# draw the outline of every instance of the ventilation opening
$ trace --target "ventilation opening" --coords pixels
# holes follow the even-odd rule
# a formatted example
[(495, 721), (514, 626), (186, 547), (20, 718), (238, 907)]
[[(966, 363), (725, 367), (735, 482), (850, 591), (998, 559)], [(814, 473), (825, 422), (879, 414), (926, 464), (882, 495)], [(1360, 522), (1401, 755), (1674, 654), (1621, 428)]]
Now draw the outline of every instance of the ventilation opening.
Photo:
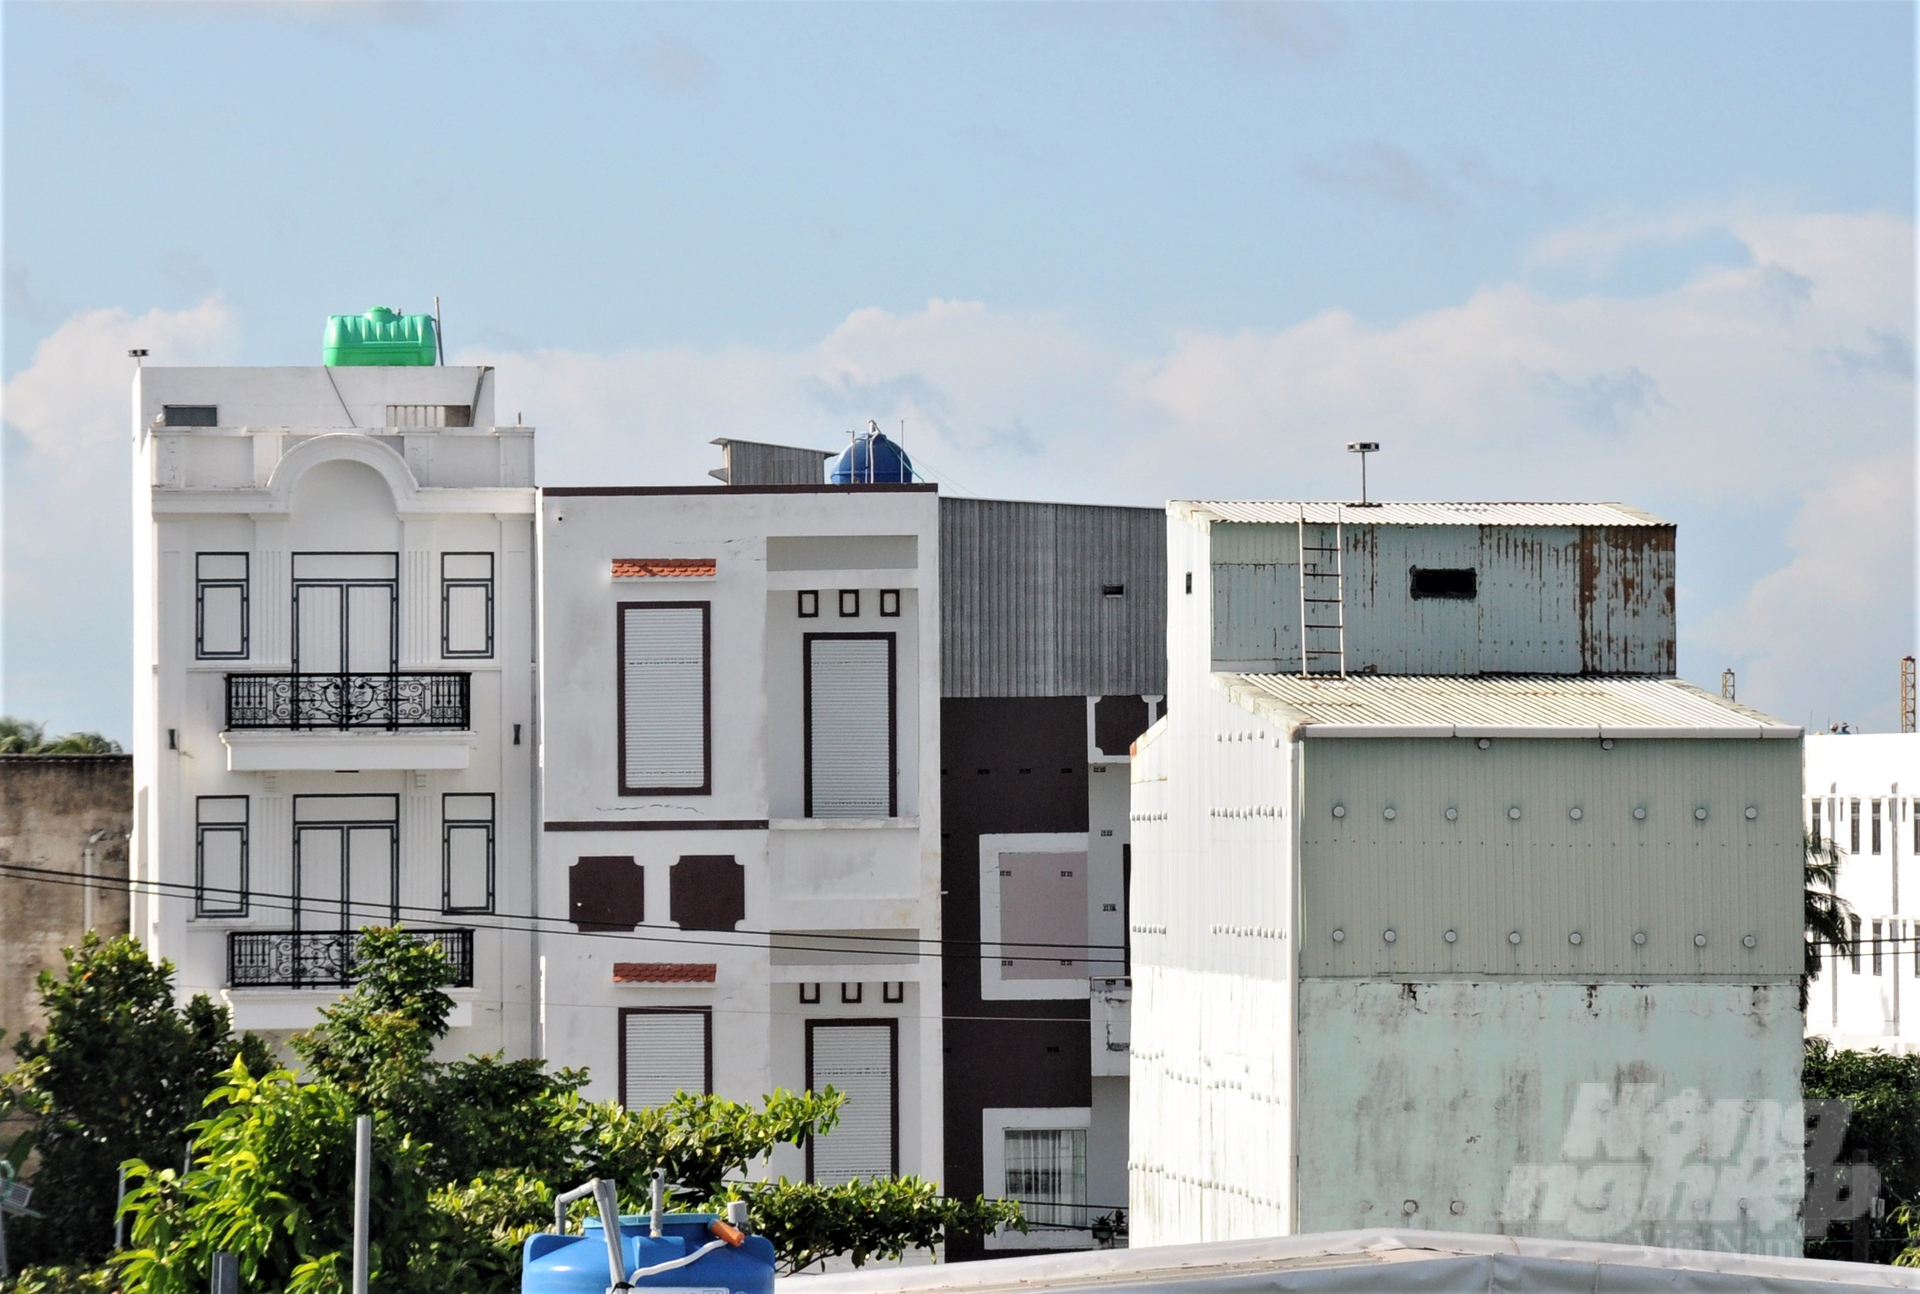
[(1102, 588), (1102, 596), (1109, 598), (1119, 598), (1124, 596), (1126, 587), (1122, 584), (1104, 584)]
[(1410, 592), (1413, 599), (1435, 599), (1474, 600), (1477, 595), (1477, 571), (1473, 569), (1427, 568), (1412, 567), (1410, 574)]
[(387, 405), (386, 425), (391, 428), (469, 427), (473, 425), (473, 409), (471, 405)]
[(168, 427), (214, 427), (218, 425), (218, 406), (186, 405), (165, 405), (163, 409), (163, 424)]

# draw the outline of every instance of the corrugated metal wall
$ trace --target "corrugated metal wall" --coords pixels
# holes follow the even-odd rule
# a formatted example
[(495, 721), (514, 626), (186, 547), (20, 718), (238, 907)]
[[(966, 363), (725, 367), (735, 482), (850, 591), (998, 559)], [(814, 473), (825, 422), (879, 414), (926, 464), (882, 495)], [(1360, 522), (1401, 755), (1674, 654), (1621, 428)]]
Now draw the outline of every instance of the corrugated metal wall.
[(1580, 740), (1494, 740), (1486, 751), (1467, 739), (1316, 740), (1302, 743), (1304, 773), (1299, 954), (1306, 975), (1522, 975), (1558, 978), (1738, 976), (1755, 982), (1796, 977), (1802, 968), (1798, 742), (1779, 740), (1621, 740), (1611, 750)]
[[(1166, 688), (1166, 516), (1162, 509), (941, 498), (942, 663), (944, 697), (1164, 695)], [(1102, 590), (1117, 585), (1125, 592), (1110, 597)]]
[[(1672, 675), (1675, 667), (1673, 527), (1375, 526), (1348, 524), (1344, 532), (1346, 662), (1348, 673), (1425, 674), (1527, 673)], [(1210, 529), (1216, 667), (1255, 672), (1299, 671), (1299, 566), (1295, 528), (1284, 524), (1214, 523)], [(1473, 568), (1479, 588), (1473, 600), (1412, 599), (1409, 572), (1414, 568)], [(1331, 660), (1315, 660), (1316, 669), (1331, 668)]]

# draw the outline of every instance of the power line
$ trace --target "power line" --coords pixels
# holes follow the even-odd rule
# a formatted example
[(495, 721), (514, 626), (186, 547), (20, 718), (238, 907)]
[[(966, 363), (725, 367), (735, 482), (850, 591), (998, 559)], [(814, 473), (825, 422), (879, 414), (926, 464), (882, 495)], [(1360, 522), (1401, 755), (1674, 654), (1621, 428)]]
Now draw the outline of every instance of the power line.
[[(858, 956), (873, 954), (844, 946), (849, 943), (909, 944), (899, 952), (919, 959), (941, 960), (951, 955), (940, 946), (948, 943), (962, 950), (1033, 948), (1088, 953), (1123, 953), (1126, 946), (1018, 941), (949, 940), (866, 934), (862, 932), (788, 931), (752, 929), (729, 932), (689, 932), (675, 926), (638, 923), (634, 931), (593, 931), (577, 929), (567, 918), (508, 913), (452, 913), (417, 905), (399, 905), (399, 911), (416, 919), (451, 919), (471, 928), (710, 947), (791, 952), (846, 953)], [(0, 863), (0, 873), (44, 883), (153, 893), (157, 898), (196, 899), (203, 887), (186, 882), (110, 877), (86, 878), (75, 872), (10, 862)], [(295, 911), (300, 903), (291, 893), (248, 889), (248, 901), (270, 911)], [(1060, 957), (1001, 952), (1000, 960), (1058, 962)], [(392, 914), (394, 906), (362, 907), (357, 915), (376, 917)], [(1088, 964), (1117, 964), (1121, 959), (1117, 956), (1072, 958)], [(746, 938), (701, 938), (697, 935), (732, 933)], [(814, 944), (794, 942), (795, 938), (833, 941)], [(779, 944), (751, 942), (756, 938), (779, 939)], [(495, 917), (490, 923), (472, 918)], [(873, 962), (878, 969), (891, 963)]]

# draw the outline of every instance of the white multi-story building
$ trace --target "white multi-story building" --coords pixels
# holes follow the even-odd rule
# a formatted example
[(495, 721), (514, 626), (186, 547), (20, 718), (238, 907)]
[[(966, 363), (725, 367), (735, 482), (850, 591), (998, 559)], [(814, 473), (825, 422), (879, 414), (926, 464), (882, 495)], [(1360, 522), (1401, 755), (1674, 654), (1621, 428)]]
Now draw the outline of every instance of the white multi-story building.
[(776, 1151), (773, 1171), (829, 1182), (900, 1172), (942, 1177), (939, 512), (931, 485), (548, 488), (541, 496), (542, 816), (539, 847), (544, 1055), (593, 1070), (592, 1096), (649, 1106), (684, 1088), (750, 1099), (772, 1090), (836, 1088), (850, 1096), (837, 1129), (806, 1148)]
[(1673, 679), (1673, 526), (1618, 505), (1176, 503), (1168, 506), (1168, 715), (1139, 739), (1133, 761), (1131, 1189), (1133, 1242), (1164, 1244), (1391, 1225), (1798, 1253), (1804, 1176), (1798, 1107), (1801, 1048), (1800, 730)]
[(494, 379), (486, 367), (140, 368), (133, 387), (135, 634), (134, 932), (178, 966), (180, 990), (224, 996), (239, 1027), (278, 1036), (316, 1021), (318, 1008), (343, 991), (355, 928), (398, 921), (435, 932), (459, 969), (453, 1047), (526, 1053), (535, 1045), (535, 950), (517, 915), (531, 911), (534, 770), (533, 429), (493, 426)]
[(1838, 847), (1841, 862), (1837, 892), (1852, 908), (1853, 944), (1845, 956), (1825, 948), (1822, 973), (1809, 988), (1808, 1033), (1829, 1038), (1836, 1046), (1906, 1052), (1920, 1050), (1920, 861), (1920, 735), (1910, 734), (1814, 734), (1805, 739), (1806, 829)]

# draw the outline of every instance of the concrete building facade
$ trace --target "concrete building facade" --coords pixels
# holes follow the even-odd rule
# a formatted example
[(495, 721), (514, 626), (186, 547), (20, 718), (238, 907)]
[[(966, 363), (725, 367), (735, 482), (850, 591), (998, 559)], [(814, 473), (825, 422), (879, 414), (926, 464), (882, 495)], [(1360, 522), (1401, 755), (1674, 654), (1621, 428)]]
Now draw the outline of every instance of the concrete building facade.
[(1844, 955), (1826, 946), (1822, 973), (1809, 988), (1808, 1033), (1828, 1038), (1835, 1046), (1909, 1052), (1920, 1049), (1920, 790), (1920, 735), (1907, 734), (1811, 734), (1805, 741), (1805, 822), (1808, 832), (1837, 847), (1841, 862), (1837, 892), (1852, 908), (1853, 946)]
[(1388, 505), (1366, 510), (1304, 504), (1169, 505), (1169, 714), (1139, 741), (1132, 767), (1134, 987), (1131, 1182), (1135, 1244), (1176, 1243), (1388, 1225), (1798, 1253), (1802, 1160), (1797, 1113), (1800, 1054), (1799, 730), (1671, 679), (1673, 528), (1613, 505)]
[(129, 755), (0, 755), (0, 982), (7, 989), (0, 999), (0, 1037), (8, 1048), (25, 1030), (45, 1027), (36, 981), (41, 971), (62, 972), (62, 949), (78, 945), (88, 929), (106, 939), (128, 933), (128, 841), (131, 828), (132, 760)]
[(752, 1100), (771, 1090), (833, 1087), (849, 1095), (836, 1130), (805, 1148), (776, 1150), (772, 1172), (826, 1182), (899, 1173), (942, 1177), (942, 1053), (938, 497), (931, 486), (752, 485), (546, 490), (541, 497), (542, 803), (540, 854), (542, 1053), (558, 1063), (591, 1066), (594, 1097), (651, 1106), (683, 1088)]
[(451, 1048), (524, 1054), (534, 1042), (535, 955), (521, 915), (532, 911), (534, 636), (533, 428), (493, 425), (493, 371), (459, 367), (145, 368), (136, 371), (133, 392), (135, 630), (132, 926), (153, 953), (175, 960), (182, 994), (204, 991), (226, 1000), (237, 1026), (277, 1037), (314, 1023), (319, 1008), (344, 990), (356, 929), (402, 921), (439, 939), (459, 971)]

